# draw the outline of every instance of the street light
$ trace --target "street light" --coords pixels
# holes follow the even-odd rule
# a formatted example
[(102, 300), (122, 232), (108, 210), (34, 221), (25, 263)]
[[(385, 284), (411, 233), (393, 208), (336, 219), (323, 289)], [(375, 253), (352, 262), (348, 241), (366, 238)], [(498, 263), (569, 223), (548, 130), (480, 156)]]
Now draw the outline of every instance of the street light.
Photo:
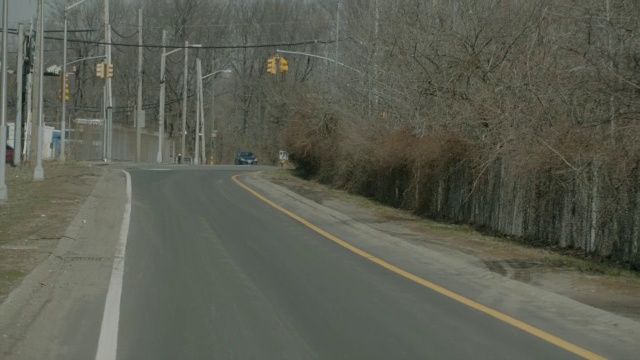
[(202, 44), (195, 44), (189, 45), (188, 41), (185, 41), (184, 71), (183, 92), (183, 100), (182, 123), (182, 142), (181, 147), (182, 155), (184, 158), (185, 152), (186, 128), (187, 105), (187, 101), (188, 79), (188, 47), (202, 47)]
[(44, 180), (44, 170), (42, 164), (42, 149), (43, 137), (44, 115), (43, 93), (44, 81), (44, 17), (44, 0), (38, 0), (38, 33), (36, 41), (38, 45), (38, 53), (36, 62), (38, 65), (38, 116), (37, 140), (36, 149), (36, 167), (35, 165), (33, 180), (36, 181), (40, 181)]
[(166, 31), (163, 29), (162, 42), (161, 66), (160, 85), (159, 118), (159, 134), (157, 158), (156, 159), (158, 163), (162, 163), (162, 138), (164, 129), (165, 95), (165, 83), (166, 61), (166, 56), (184, 49), (185, 51), (183, 100), (182, 127), (182, 151), (181, 155), (184, 156), (185, 152), (185, 138), (187, 99), (188, 53), (188, 48), (199, 48), (203, 46), (200, 44), (193, 44), (189, 45), (188, 41), (185, 41), (185, 46), (182, 48), (177, 48), (169, 52), (166, 52), (165, 42), (166, 40)]
[[(211, 83), (211, 123), (211, 156), (212, 162), (214, 158), (214, 146), (215, 142), (214, 138), (215, 132), (215, 110), (214, 106), (215, 102), (215, 93), (214, 89), (215, 89), (214, 85), (215, 75), (221, 73), (232, 73), (232, 70), (228, 69), (223, 70), (219, 70), (203, 76), (202, 79), (203, 80), (209, 77), (214, 77)], [(203, 117), (204, 119), (204, 114)]]
[[(61, 97), (61, 141), (60, 154), (59, 161), (64, 164), (66, 160), (65, 149), (66, 127), (66, 97), (64, 92)], [(64, 8), (64, 23), (63, 46), (63, 59), (62, 72), (61, 76), (66, 77), (67, 55), (67, 36), (68, 16), (68, 12), (75, 7), (86, 1), (87, 0), (81, 0), (69, 6)]]

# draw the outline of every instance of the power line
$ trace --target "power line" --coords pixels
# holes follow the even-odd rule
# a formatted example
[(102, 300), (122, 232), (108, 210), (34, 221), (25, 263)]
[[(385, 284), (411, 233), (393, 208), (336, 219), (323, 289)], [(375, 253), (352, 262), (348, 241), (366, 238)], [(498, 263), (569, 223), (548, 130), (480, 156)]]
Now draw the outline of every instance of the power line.
[[(80, 30), (67, 30), (67, 33), (72, 33), (89, 32), (93, 32), (97, 30), (89, 29), (82, 29)], [(8, 28), (8, 33), (12, 34), (17, 35), (18, 31), (17, 29), (13, 28)], [(46, 30), (43, 32), (48, 33), (61, 33), (65, 31), (63, 30)], [(26, 34), (28, 32), (25, 32), (25, 36)]]
[[(103, 107), (97, 106), (67, 105), (70, 108), (83, 111), (90, 112), (101, 112)], [(114, 111), (120, 113), (135, 110), (135, 105), (131, 106), (125, 106), (113, 107)], [(160, 106), (158, 102), (149, 103), (143, 104), (143, 110), (151, 110), (156, 109)], [(172, 104), (179, 103), (183, 101), (182, 97), (179, 98), (171, 99), (165, 102), (165, 107)], [(45, 102), (52, 105), (51, 107), (55, 108), (61, 105), (58, 101), (53, 101), (45, 98)], [(187, 93), (187, 98), (192, 98), (196, 96), (196, 93)]]
[[(194, 47), (190, 47), (188, 48), (207, 49), (235, 49), (258, 48), (285, 46), (297, 46), (315, 44), (328, 44), (335, 43), (335, 40), (310, 40), (306, 41), (285, 43), (256, 44), (250, 45), (213, 45)], [(92, 41), (71, 39), (67, 39), (68, 42), (72, 42), (96, 45), (118, 46), (127, 47), (140, 47), (140, 45), (136, 44), (115, 43), (113, 42), (109, 43), (97, 41)], [(159, 45), (143, 45), (143, 47), (150, 48), (184, 49), (186, 46), (175, 46), (169, 45), (165, 46)], [(58, 40), (62, 41), (64, 39), (53, 37), (49, 37), (45, 36), (46, 39), (53, 40)]]
[[(180, 26), (182, 28), (212, 28), (216, 27), (249, 26), (278, 26), (298, 24), (308, 24), (308, 21), (298, 21), (294, 22), (279, 22), (257, 23), (239, 23), (219, 24)], [(117, 24), (123, 26), (135, 27), (137, 28), (139, 24), (135, 24), (123, 22), (112, 22), (112, 24)], [(142, 28), (149, 29), (166, 29), (166, 26), (159, 25), (155, 26), (146, 25)]]
[(111, 26), (111, 30), (117, 35), (121, 38), (126, 39), (132, 38), (138, 34), (138, 32), (137, 30), (132, 34), (128, 36), (124, 36), (122, 35), (112, 27)]

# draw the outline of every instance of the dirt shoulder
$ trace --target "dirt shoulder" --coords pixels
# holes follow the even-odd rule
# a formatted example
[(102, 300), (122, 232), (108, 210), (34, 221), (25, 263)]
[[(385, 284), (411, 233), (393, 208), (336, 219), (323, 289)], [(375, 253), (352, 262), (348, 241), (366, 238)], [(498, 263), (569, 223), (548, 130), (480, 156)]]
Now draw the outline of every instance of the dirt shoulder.
[(29, 167), (7, 167), (6, 180), (9, 197), (8, 203), (0, 205), (0, 303), (4, 301), (10, 292), (19, 285), (23, 278), (48, 257), (57, 246), (65, 231), (93, 189), (97, 181), (103, 173), (103, 169), (85, 164), (75, 164), (59, 165), (55, 163), (44, 163), (45, 181), (33, 181), (33, 170)]
[(629, 272), (600, 263), (576, 258), (546, 249), (534, 248), (519, 243), (511, 239), (487, 236), (476, 231), (470, 227), (437, 222), (418, 217), (408, 212), (387, 207), (360, 197), (329, 188), (316, 182), (303, 180), (292, 175), (288, 170), (261, 173), (262, 177), (309, 199), (346, 215), (377, 230), (402, 239), (444, 252), (456, 252), (471, 256), (478, 265), (503, 276), (553, 292), (594, 307), (602, 309), (640, 322), (640, 274)]

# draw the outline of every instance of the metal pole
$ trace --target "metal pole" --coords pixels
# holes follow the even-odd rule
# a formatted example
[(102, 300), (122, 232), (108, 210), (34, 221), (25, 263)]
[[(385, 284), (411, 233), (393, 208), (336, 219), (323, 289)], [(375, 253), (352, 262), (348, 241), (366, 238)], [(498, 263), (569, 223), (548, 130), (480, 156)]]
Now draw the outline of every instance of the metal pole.
[[(27, 71), (26, 98), (26, 106), (25, 129), (24, 145), (23, 158), (23, 162), (29, 162), (32, 151), (31, 147), (33, 136), (33, 88), (33, 68), (29, 68)], [(33, 29), (34, 25), (31, 19), (29, 34), (30, 44), (33, 44)], [(31, 45), (28, 51), (31, 53)]]
[(34, 181), (39, 181), (44, 180), (44, 170), (42, 166), (42, 158), (43, 128), (44, 108), (43, 103), (44, 55), (44, 0), (39, 0), (39, 14), (38, 35), (39, 39), (38, 44), (38, 72), (39, 76), (38, 95), (38, 127), (37, 134), (36, 159), (36, 166), (34, 172)]
[(18, 51), (16, 71), (17, 77), (17, 85), (16, 118), (14, 132), (14, 164), (18, 166), (21, 162), (22, 150), (22, 124), (24, 123), (23, 118), (23, 93), (24, 51), (24, 28), (23, 24), (19, 24), (18, 33)]
[(211, 94), (212, 92), (211, 99), (211, 135), (210, 139), (211, 143), (211, 156), (212, 164), (210, 165), (214, 165), (215, 161), (215, 138), (213, 137), (215, 132), (215, 106), (214, 108), (215, 102), (215, 85), (214, 87), (215, 79), (215, 75), (211, 80), (212, 85), (211, 86)]
[(7, 138), (6, 134), (7, 114), (7, 45), (8, 23), (8, 0), (3, 0), (3, 23), (2, 46), (2, 88), (1, 101), (0, 142), (0, 202), (4, 202), (8, 201), (8, 189), (5, 182), (6, 174), (6, 165), (5, 161), (6, 155), (6, 142)]
[[(103, 127), (103, 142), (102, 153), (103, 161), (107, 162), (107, 141), (108, 137), (107, 132), (108, 125), (107, 124), (107, 82), (105, 77), (103, 88), (103, 94), (102, 101), (103, 109), (102, 107)], [(104, 65), (106, 66), (106, 61)], [(105, 72), (106, 75), (106, 69)]]
[[(108, 126), (107, 153), (107, 161), (111, 162), (112, 158), (112, 153), (113, 139), (112, 141), (113, 133), (113, 105), (114, 103), (112, 95), (112, 79), (108, 77), (107, 82), (107, 100), (108, 104), (107, 111)], [(111, 46), (108, 44), (108, 60), (109, 64), (112, 64), (111, 50)], [(111, 44), (111, 26), (109, 25), (108, 39), (108, 43)]]
[(201, 63), (200, 59), (196, 59), (197, 85), (197, 99), (196, 120), (195, 139), (194, 160), (194, 164), (197, 165), (199, 164), (199, 158), (200, 156), (199, 152), (200, 124), (201, 108), (200, 106), (202, 101), (201, 96), (201, 84), (200, 80), (202, 76), (201, 67)]
[(276, 50), (277, 53), (284, 53), (288, 54), (301, 55), (326, 60), (335, 63), (335, 64), (349, 69), (361, 75), (365, 75), (362, 71), (330, 58), (313, 54), (303, 52), (289, 51), (277, 49)]
[(187, 105), (187, 88), (188, 84), (187, 80), (188, 74), (188, 41), (185, 41), (185, 47), (184, 51), (185, 51), (184, 61), (183, 98), (182, 121), (182, 138), (181, 151), (182, 159), (184, 159), (186, 155), (185, 147), (186, 133), (186, 127)]
[(164, 127), (165, 105), (165, 82), (166, 60), (166, 50), (165, 46), (166, 42), (166, 30), (162, 30), (162, 52), (161, 59), (160, 82), (160, 92), (158, 124), (158, 150), (156, 159), (157, 163), (162, 163), (163, 159), (162, 148), (162, 144)]
[(142, 123), (141, 121), (142, 117), (143, 79), (143, 73), (142, 75), (143, 67), (143, 53), (142, 22), (142, 7), (138, 11), (138, 18), (139, 22), (138, 27), (138, 38), (139, 42), (138, 61), (138, 85), (137, 104), (137, 108), (136, 137), (136, 156), (135, 158), (137, 163), (141, 163), (141, 139)]
[[(203, 164), (206, 164), (206, 146), (205, 135), (206, 137), (205, 125), (204, 100), (204, 96), (202, 74), (202, 69), (200, 65), (200, 75), (198, 81), (199, 81), (200, 109), (200, 126), (202, 129), (201, 152), (201, 159)], [(200, 131), (197, 136), (200, 137)]]
[(65, 150), (66, 124), (66, 82), (67, 44), (67, 28), (68, 22), (67, 15), (67, 11), (65, 8), (64, 15), (63, 56), (62, 73), (62, 81), (63, 85), (61, 89), (61, 133), (60, 140), (61, 138), (60, 153), (59, 162), (64, 164), (66, 160)]
[[(111, 79), (105, 77), (105, 86), (104, 90), (105, 94), (105, 111), (104, 109), (105, 116), (104, 123), (105, 127), (104, 132), (105, 132), (104, 137), (105, 143), (103, 147), (104, 149), (104, 158), (105, 162), (111, 161), (111, 103)], [(110, 27), (110, 23), (109, 0), (104, 0), (104, 15), (105, 37), (105, 55), (107, 64), (111, 64), (111, 48), (109, 44), (111, 39), (110, 34), (111, 30)]]

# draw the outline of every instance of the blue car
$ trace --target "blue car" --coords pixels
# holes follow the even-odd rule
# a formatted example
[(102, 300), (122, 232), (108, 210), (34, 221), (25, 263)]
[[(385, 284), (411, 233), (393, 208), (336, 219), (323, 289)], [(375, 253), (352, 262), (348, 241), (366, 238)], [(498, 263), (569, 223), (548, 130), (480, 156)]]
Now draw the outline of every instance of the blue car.
[(234, 164), (238, 165), (256, 165), (258, 160), (256, 156), (253, 152), (238, 152), (236, 156)]

